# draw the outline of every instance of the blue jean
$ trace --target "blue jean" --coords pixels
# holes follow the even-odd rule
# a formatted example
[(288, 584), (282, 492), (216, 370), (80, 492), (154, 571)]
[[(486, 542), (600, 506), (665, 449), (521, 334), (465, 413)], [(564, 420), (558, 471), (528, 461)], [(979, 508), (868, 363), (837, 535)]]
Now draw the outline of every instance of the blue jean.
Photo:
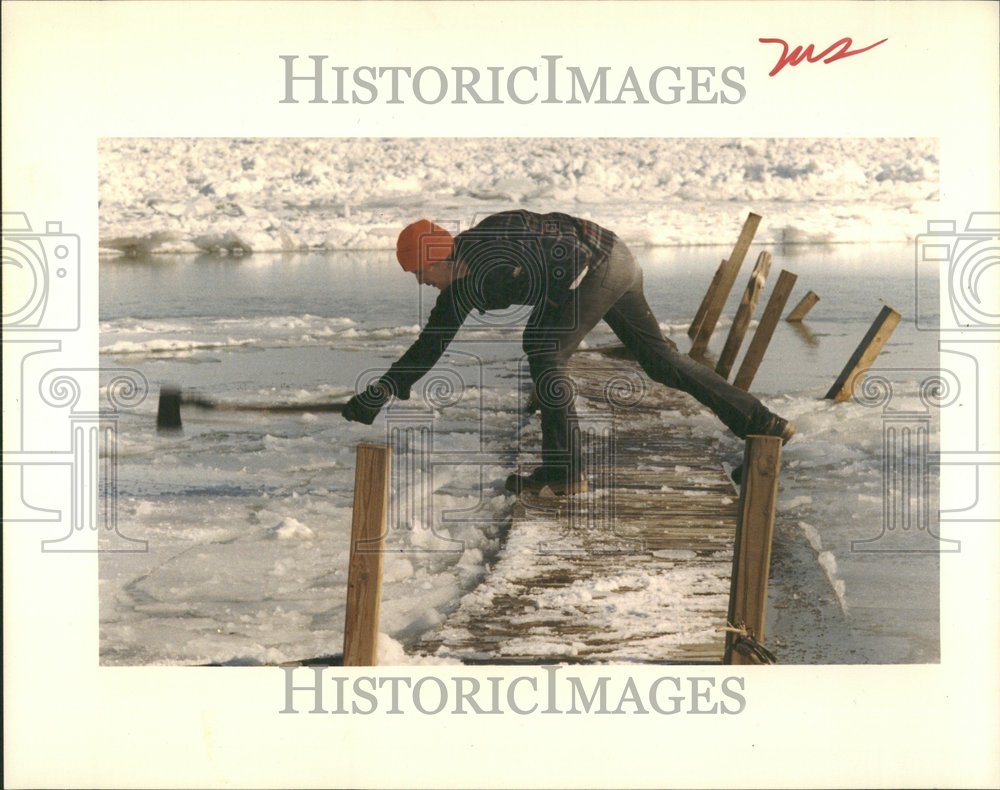
[(565, 371), (568, 360), (581, 341), (601, 319), (606, 322), (652, 380), (687, 393), (711, 410), (733, 433), (742, 438), (774, 416), (756, 397), (734, 386), (706, 366), (679, 352), (675, 344), (664, 337), (644, 295), (642, 270), (625, 244), (618, 241), (607, 264), (587, 275), (568, 300), (558, 307), (544, 305), (536, 308), (525, 331), (523, 343), (540, 408), (542, 428), (542, 467), (554, 478), (578, 479), (583, 472), (573, 399), (573, 386)]

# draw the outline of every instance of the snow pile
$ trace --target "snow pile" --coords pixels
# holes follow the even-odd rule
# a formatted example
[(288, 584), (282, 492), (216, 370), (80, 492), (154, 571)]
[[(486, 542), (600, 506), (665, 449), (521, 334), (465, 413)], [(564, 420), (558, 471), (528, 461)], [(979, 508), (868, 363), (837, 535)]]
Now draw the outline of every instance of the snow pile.
[(530, 139), (128, 139), (102, 139), (99, 148), (100, 241), (103, 251), (135, 256), (169, 251), (232, 255), (313, 249), (392, 249), (400, 226), (422, 215), (454, 228), (468, 227), (478, 216), (515, 207), (582, 214), (612, 227), (628, 242), (653, 246), (731, 242), (749, 209), (769, 218), (758, 240), (783, 243), (905, 240), (921, 224), (918, 218), (937, 197), (938, 162), (936, 141), (924, 139)]

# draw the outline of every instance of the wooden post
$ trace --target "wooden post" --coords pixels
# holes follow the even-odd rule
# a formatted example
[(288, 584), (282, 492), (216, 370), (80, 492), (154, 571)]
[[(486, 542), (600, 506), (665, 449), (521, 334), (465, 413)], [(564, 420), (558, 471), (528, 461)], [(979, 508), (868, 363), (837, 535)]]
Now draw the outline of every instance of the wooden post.
[(786, 303), (797, 279), (797, 274), (782, 270), (775, 285), (734, 381), (735, 386), (745, 391), (749, 389), (763, 358)]
[(800, 322), (805, 316), (820, 299), (818, 295), (810, 289), (787, 317), (785, 321), (792, 322)]
[(359, 443), (356, 452), (356, 468), (345, 622), (343, 666), (375, 666), (377, 661), (377, 643), (381, 592), (383, 545), (387, 514), (391, 449), (386, 445)]
[(690, 326), (687, 332), (689, 338), (694, 338), (704, 318), (705, 312), (715, 293), (722, 278), (726, 265), (726, 260), (723, 258), (712, 279), (708, 289), (701, 303), (698, 308)]
[(884, 306), (843, 370), (824, 398), (840, 402), (849, 399), (857, 382), (875, 360), (901, 319), (900, 314), (889, 306)]
[(737, 311), (715, 370), (722, 378), (728, 378), (743, 340), (770, 269), (771, 261), (771, 254), (763, 250), (759, 255)]
[[(759, 436), (746, 437), (740, 497), (739, 501), (728, 617), (729, 624), (738, 628), (746, 628), (748, 634), (760, 644), (764, 643), (768, 581), (781, 456), (781, 437)], [(738, 636), (727, 631), (724, 663), (737, 665), (754, 663), (733, 647)]]
[(761, 220), (760, 215), (749, 213), (732, 252), (728, 259), (718, 286), (706, 308), (703, 319), (694, 338), (689, 355), (696, 358), (704, 355), (721, 313)]

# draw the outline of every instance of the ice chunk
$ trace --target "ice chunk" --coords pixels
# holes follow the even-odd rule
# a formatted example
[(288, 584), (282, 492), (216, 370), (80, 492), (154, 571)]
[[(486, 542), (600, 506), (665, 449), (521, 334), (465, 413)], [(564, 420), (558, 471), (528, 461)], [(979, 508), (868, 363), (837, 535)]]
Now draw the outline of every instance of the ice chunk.
[(315, 533), (311, 528), (292, 517), (285, 517), (277, 524), (270, 529), (268, 533), (269, 538), (281, 540), (310, 540), (315, 537)]
[(238, 255), (252, 253), (254, 249), (249, 240), (232, 231), (228, 231), (221, 233), (211, 233), (195, 237), (192, 242), (199, 248), (215, 254), (229, 254)]
[(180, 233), (172, 231), (154, 231), (140, 236), (128, 236), (108, 238), (101, 241), (101, 247), (116, 250), (130, 257), (138, 257), (148, 254), (167, 242), (178, 241), (183, 237)]

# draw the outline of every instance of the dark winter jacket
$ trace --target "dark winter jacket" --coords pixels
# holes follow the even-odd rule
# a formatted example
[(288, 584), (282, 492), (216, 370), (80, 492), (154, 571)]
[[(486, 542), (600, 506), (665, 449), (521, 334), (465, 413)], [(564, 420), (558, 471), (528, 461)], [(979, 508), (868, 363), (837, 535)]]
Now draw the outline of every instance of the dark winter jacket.
[(405, 399), (412, 385), (435, 365), (473, 308), (481, 312), (503, 309), (515, 304), (534, 305), (532, 320), (544, 321), (545, 307), (557, 307), (566, 301), (584, 278), (606, 263), (617, 240), (614, 233), (592, 222), (561, 213), (538, 214), (526, 211), (508, 211), (489, 216), (470, 229), (456, 236), (452, 261), (462, 261), (469, 273), (442, 290), (419, 337), (380, 380), (390, 392)]

